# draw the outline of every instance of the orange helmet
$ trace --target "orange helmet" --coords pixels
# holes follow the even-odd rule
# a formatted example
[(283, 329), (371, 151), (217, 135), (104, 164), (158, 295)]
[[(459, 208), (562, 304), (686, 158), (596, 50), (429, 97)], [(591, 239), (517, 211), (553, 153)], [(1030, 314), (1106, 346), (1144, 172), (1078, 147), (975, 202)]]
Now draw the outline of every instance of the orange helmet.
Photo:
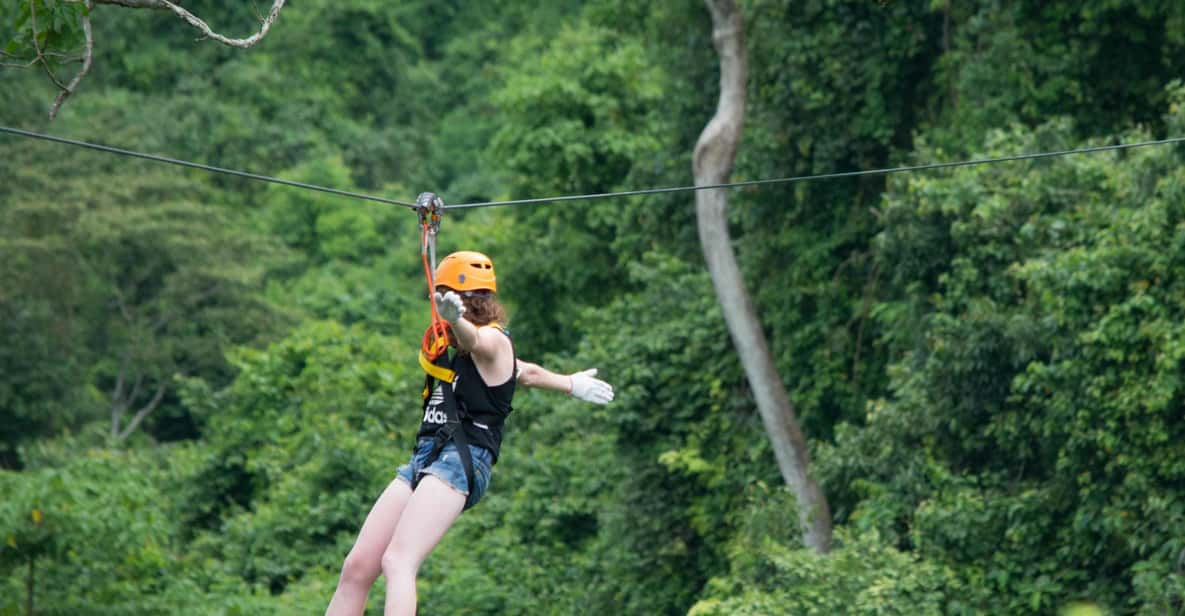
[(487, 290), (493, 292), (497, 291), (495, 273), (493, 263), (489, 257), (481, 253), (473, 251), (459, 251), (446, 256), (439, 264), (435, 272), (435, 284), (445, 286), (458, 291)]

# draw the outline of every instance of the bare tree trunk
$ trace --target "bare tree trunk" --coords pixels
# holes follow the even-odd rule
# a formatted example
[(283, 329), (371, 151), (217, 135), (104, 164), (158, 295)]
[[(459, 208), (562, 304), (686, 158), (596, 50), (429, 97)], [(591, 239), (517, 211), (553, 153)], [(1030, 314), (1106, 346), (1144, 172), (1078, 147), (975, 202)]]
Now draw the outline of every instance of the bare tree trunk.
[[(727, 222), (727, 194), (724, 189), (705, 189), (696, 192), (698, 230), (710, 273), (731, 335), (751, 387), (782, 476), (795, 495), (804, 544), (820, 553), (828, 552), (831, 540), (830, 510), (825, 497), (809, 473), (810, 459), (805, 440), (771, 354), (733, 253)], [(716, 113), (704, 129), (695, 148), (693, 169), (696, 186), (728, 182), (741, 136), (746, 104), (747, 60), (742, 16), (734, 0), (705, 0), (713, 18), (713, 41), (720, 59), (720, 95)]]

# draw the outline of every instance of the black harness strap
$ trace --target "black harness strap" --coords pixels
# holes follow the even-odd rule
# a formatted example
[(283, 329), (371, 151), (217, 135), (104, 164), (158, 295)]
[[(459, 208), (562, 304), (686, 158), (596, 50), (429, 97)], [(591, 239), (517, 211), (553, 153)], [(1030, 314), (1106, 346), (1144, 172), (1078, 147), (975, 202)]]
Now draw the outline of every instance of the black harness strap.
[[(473, 463), (467, 437), (462, 422), (468, 419), (465, 410), (458, 402), (450, 382), (439, 380), (443, 398), (442, 405), (445, 411), (447, 423), (435, 433), (433, 445), (424, 463), (425, 468), (433, 463), (450, 440), (455, 443), (466, 478), (468, 493), (464, 509), (470, 509), (476, 502), (476, 488)], [(412, 489), (415, 490), (424, 473), (421, 471), (413, 478)], [(435, 380), (431, 375), (426, 378), (426, 391), (430, 391)]]

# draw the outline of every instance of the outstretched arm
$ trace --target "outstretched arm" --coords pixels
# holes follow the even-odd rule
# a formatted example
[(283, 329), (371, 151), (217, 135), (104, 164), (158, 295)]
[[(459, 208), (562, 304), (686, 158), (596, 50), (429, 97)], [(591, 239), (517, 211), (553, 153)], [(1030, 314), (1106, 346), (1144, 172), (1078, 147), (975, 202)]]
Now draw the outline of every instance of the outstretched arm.
[(536, 364), (519, 359), (517, 381), (524, 386), (559, 391), (595, 404), (606, 404), (614, 398), (612, 385), (595, 377), (597, 372), (595, 368), (566, 375), (554, 373)]

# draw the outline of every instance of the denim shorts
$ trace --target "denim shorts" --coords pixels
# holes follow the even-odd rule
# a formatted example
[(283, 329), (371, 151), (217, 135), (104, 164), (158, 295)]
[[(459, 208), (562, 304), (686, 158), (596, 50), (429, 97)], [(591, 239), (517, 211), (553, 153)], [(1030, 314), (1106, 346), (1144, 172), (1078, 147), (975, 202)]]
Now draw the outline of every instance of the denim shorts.
[[(410, 485), (414, 483), (413, 479), (416, 475), (429, 474), (437, 477), (461, 494), (468, 496), (469, 492), (465, 471), (455, 442), (451, 441), (446, 444), (433, 463), (425, 467), (426, 460), (435, 440), (428, 438), (422, 438), (417, 441), (415, 450), (409, 462), (399, 467), (397, 475)], [(491, 471), (492, 453), (487, 449), (473, 445), (469, 445), (473, 467), (475, 494), (471, 504), (475, 504), (482, 498), (488, 487)]]

